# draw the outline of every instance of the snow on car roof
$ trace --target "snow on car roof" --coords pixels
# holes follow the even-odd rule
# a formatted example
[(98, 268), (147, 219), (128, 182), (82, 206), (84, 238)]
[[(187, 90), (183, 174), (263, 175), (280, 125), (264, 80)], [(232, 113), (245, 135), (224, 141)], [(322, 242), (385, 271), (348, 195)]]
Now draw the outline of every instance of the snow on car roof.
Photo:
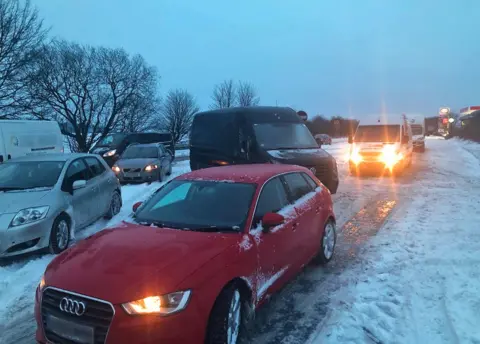
[(300, 166), (283, 164), (252, 164), (250, 165), (235, 165), (207, 168), (198, 170), (184, 174), (176, 178), (178, 180), (205, 180), (216, 181), (233, 182), (256, 183), (263, 183), (272, 177), (283, 173), (299, 171), (308, 172), (308, 169)]

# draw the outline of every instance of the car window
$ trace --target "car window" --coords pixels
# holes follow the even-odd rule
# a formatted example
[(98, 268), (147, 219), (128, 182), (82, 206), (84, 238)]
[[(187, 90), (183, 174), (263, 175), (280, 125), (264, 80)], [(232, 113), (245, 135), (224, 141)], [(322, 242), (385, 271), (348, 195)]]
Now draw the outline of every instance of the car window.
[(68, 168), (65, 177), (65, 182), (66, 186), (71, 187), (75, 181), (80, 180), (87, 180), (91, 179), (91, 174), (87, 166), (82, 159), (78, 159), (74, 161), (73, 161)]
[(304, 177), (311, 189), (311, 191), (315, 190), (319, 185), (307, 174), (306, 173), (302, 173), (303, 178)]
[(300, 173), (291, 173), (284, 176), (292, 197), (292, 201), (294, 202), (308, 193), (312, 191), (312, 188), (302, 176)]
[(271, 212), (278, 212), (282, 209), (289, 204), (285, 188), (282, 182), (278, 176), (265, 184), (260, 194), (255, 213), (254, 218), (254, 226), (258, 223), (265, 214)]
[(88, 166), (89, 166), (91, 173), (92, 171), (93, 177), (99, 176), (107, 170), (105, 168), (97, 158), (93, 157), (90, 157), (85, 159)]

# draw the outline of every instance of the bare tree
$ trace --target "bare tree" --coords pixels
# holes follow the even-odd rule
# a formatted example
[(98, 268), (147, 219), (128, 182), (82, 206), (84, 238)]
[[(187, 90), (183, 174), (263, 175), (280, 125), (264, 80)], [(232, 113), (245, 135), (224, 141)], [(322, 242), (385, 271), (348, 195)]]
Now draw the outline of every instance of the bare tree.
[(157, 89), (157, 79), (156, 70), (146, 64), (141, 56), (130, 57), (123, 49), (96, 48), (63, 41), (55, 41), (39, 50), (28, 77), (27, 87), (29, 99), (22, 104), (23, 111), (28, 111), (38, 119), (53, 119), (70, 126), (73, 130), (65, 134), (75, 140), (74, 149), (84, 152), (89, 150), (96, 142), (116, 130), (136, 129), (149, 113), (155, 109)]
[(195, 113), (199, 112), (199, 107), (198, 107), (194, 97), (188, 91), (179, 89), (169, 91), (162, 105), (161, 113), (160, 128), (171, 133), (174, 143), (177, 143), (189, 133)]
[(19, 114), (19, 110), (16, 105), (16, 100), (23, 100), (25, 96), (24, 90), (25, 82), (25, 69), (31, 61), (33, 56), (32, 52), (41, 44), (46, 34), (46, 30), (43, 29), (43, 24), (41, 19), (39, 19), (37, 10), (32, 7), (30, 1), (12, 0), (0, 0), (0, 119), (15, 117)]
[(221, 83), (214, 86), (212, 98), (213, 102), (210, 108), (215, 109), (227, 108), (236, 106), (237, 98), (237, 91), (233, 80), (226, 80)]
[(245, 82), (239, 82), (237, 94), (238, 100), (238, 105), (241, 106), (256, 106), (260, 103), (260, 99), (257, 95), (257, 93), (255, 88), (251, 83)]

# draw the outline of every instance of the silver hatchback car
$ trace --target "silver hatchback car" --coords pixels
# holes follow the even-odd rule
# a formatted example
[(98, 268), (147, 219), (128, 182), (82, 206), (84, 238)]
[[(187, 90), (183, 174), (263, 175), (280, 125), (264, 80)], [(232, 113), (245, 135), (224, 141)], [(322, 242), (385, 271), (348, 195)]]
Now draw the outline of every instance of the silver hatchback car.
[(0, 165), (0, 258), (31, 252), (48, 247), (51, 253), (59, 253), (67, 248), (74, 230), (87, 226), (102, 217), (110, 218), (119, 213), (122, 203), (120, 183), (113, 172), (99, 155), (72, 153), (70, 154), (49, 154), (30, 156), (10, 160)]

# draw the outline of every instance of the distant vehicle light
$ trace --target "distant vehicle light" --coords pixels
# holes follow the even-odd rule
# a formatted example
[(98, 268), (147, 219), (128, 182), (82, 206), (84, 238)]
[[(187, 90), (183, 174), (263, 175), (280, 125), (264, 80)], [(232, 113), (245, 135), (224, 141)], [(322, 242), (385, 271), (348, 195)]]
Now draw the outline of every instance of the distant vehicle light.
[(450, 108), (446, 107), (444, 108), (440, 108), (439, 113), (441, 114), (445, 114), (443, 115), (448, 114), (450, 113)]
[(448, 122), (452, 123), (456, 120), (454, 118), (450, 118), (449, 117)]

